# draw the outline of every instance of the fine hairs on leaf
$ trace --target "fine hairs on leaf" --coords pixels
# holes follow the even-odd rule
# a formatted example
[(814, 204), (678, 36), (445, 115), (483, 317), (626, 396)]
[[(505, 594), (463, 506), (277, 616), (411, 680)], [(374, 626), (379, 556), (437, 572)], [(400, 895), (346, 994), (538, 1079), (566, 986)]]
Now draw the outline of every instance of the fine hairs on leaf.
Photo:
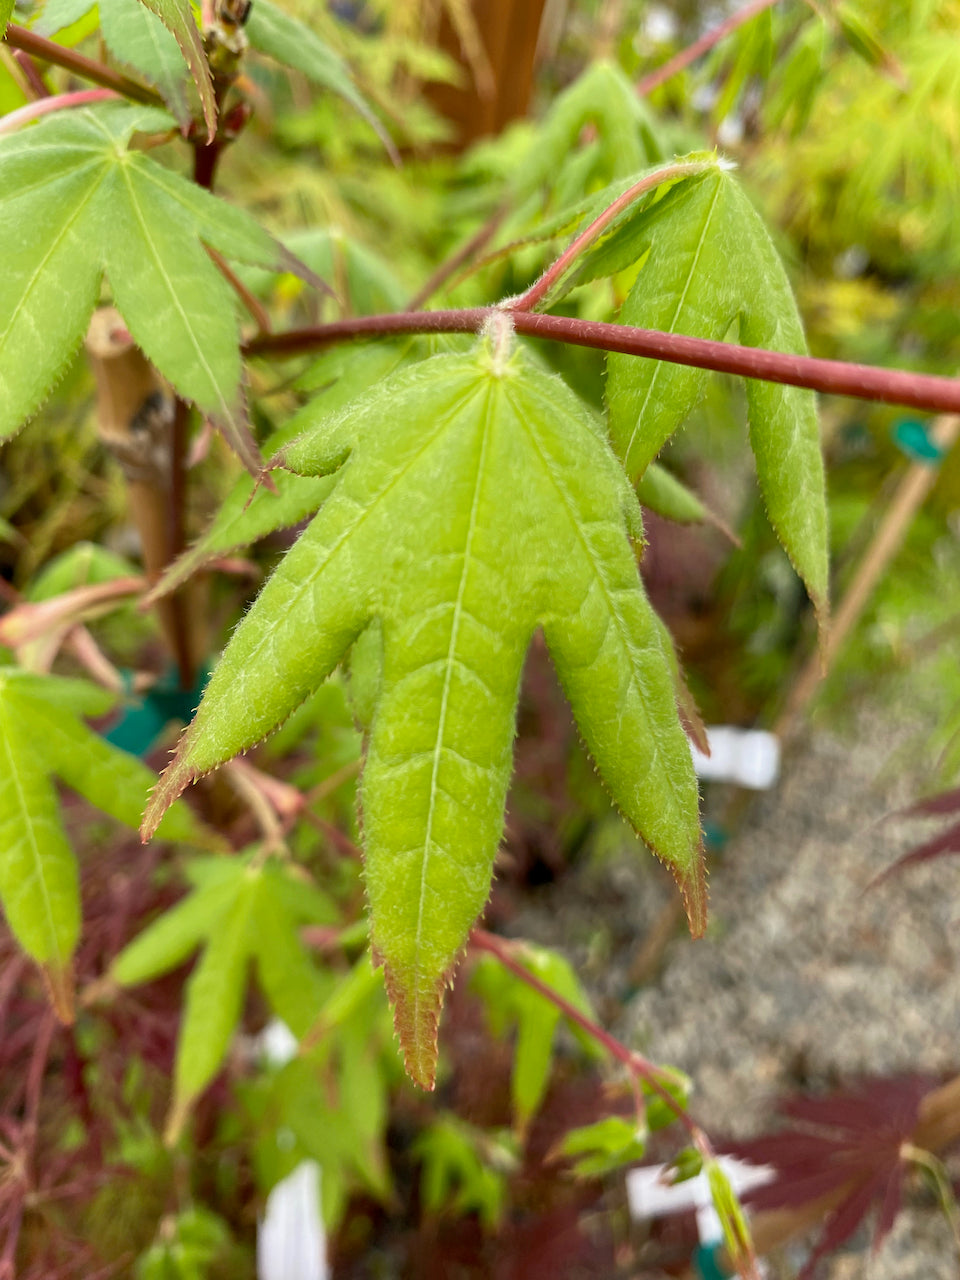
[(166, 806), (193, 780), (267, 735), (330, 673), (374, 617), (382, 624), (382, 671), (362, 784), (366, 879), (374, 951), (383, 964), (409, 1072), (428, 1088), (434, 1080), (437, 1026), (444, 984), (486, 898), (503, 821), (521, 668), (533, 631), (541, 626), (583, 737), (616, 804), (674, 873), (683, 891), (693, 931), (704, 929), (705, 900), (696, 785), (659, 626), (640, 585), (630, 537), (639, 535), (639, 509), (596, 421), (558, 378), (544, 373), (506, 334), (466, 356), (436, 356), (394, 377), (284, 450), (282, 465), (308, 475), (339, 469), (337, 483), (313, 523), (285, 558), (230, 642), (190, 728), (152, 798), (142, 828), (148, 837)]

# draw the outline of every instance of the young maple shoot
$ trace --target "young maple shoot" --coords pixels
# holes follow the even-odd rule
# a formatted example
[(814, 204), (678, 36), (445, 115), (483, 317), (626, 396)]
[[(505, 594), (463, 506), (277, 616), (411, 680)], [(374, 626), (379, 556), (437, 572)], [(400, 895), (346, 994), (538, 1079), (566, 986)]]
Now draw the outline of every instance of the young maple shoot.
[(148, 837), (167, 805), (194, 779), (260, 740), (317, 687), (376, 618), (380, 626), (380, 672), (362, 785), (366, 878), (374, 953), (383, 963), (408, 1071), (421, 1085), (433, 1086), (443, 988), (486, 898), (502, 829), (523, 660), (535, 629), (541, 626), (582, 735), (614, 802), (678, 878), (694, 933), (704, 929), (706, 908), (696, 782), (677, 708), (671, 664), (640, 581), (631, 539), (640, 537), (639, 507), (598, 421), (555, 375), (547, 374), (513, 339), (504, 315), (498, 332), (467, 355), (438, 355), (394, 376), (333, 418), (324, 417), (276, 460), (297, 473), (315, 475), (338, 470), (338, 482), (307, 531), (289, 552), (230, 641), (199, 709), (149, 804), (142, 831)]

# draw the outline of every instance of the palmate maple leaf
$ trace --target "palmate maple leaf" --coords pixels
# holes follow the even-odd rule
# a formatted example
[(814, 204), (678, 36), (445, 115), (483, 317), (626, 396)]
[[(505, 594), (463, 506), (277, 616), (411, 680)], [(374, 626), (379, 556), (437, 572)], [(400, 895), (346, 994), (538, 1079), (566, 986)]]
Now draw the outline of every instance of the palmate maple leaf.
[(933, 1088), (933, 1081), (917, 1075), (863, 1080), (851, 1090), (819, 1098), (798, 1096), (784, 1100), (778, 1110), (793, 1126), (770, 1135), (724, 1146), (724, 1151), (758, 1165), (767, 1165), (775, 1171), (775, 1178), (744, 1196), (752, 1211), (794, 1209), (827, 1199), (831, 1210), (798, 1280), (813, 1280), (823, 1259), (846, 1242), (872, 1210), (877, 1210), (873, 1242), (874, 1252), (891, 1229), (900, 1207), (903, 1183), (909, 1168), (903, 1146), (910, 1143), (919, 1120), (921, 1100)]
[(54, 113), (21, 132), (0, 138), (0, 241), (4, 256), (0, 282), (0, 440), (9, 437), (38, 409), (75, 355), (88, 326), (106, 272), (115, 303), (139, 348), (181, 395), (214, 420), (255, 474), (262, 462), (245, 419), (236, 296), (205, 250), (206, 245), (232, 260), (311, 275), (251, 217), (127, 145), (135, 133), (168, 132), (173, 120), (163, 111), (110, 101), (80, 110)]
[(694, 933), (705, 926), (705, 901), (696, 782), (676, 707), (673, 674), (659, 623), (644, 595), (630, 538), (640, 534), (639, 508), (598, 421), (563, 383), (513, 344), (505, 316), (498, 333), (467, 355), (437, 355), (391, 377), (335, 417), (325, 418), (281, 454), (283, 466), (306, 475), (339, 471), (335, 486), (308, 529), (286, 556), (231, 639), (196, 715), (151, 800), (142, 831), (148, 838), (166, 807), (191, 781), (263, 738), (327, 677), (360, 635), (376, 625), (379, 674), (362, 784), (366, 878), (374, 954), (382, 961), (408, 1071), (422, 1085), (432, 1087), (443, 986), (489, 891), (511, 770), (515, 717), (523, 661), (534, 631), (541, 627), (584, 740), (614, 801), (655, 852), (670, 865), (681, 887)]

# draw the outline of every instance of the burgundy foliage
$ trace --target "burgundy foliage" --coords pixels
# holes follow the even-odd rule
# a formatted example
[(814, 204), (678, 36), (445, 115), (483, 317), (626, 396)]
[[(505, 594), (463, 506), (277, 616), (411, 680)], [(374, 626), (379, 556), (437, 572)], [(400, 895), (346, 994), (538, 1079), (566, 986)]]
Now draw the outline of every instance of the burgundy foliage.
[(910, 1141), (917, 1124), (921, 1101), (934, 1085), (927, 1077), (907, 1076), (898, 1078), (865, 1080), (852, 1090), (820, 1098), (796, 1097), (783, 1102), (779, 1111), (791, 1123), (787, 1129), (749, 1141), (724, 1146), (725, 1152), (759, 1165), (767, 1165), (776, 1170), (776, 1180), (746, 1195), (745, 1200), (752, 1210), (797, 1208), (830, 1197), (835, 1202), (799, 1280), (811, 1280), (820, 1261), (850, 1238), (871, 1211), (878, 1210), (872, 1243), (875, 1250), (890, 1230), (900, 1206), (903, 1179), (908, 1167), (900, 1155), (903, 1144)]

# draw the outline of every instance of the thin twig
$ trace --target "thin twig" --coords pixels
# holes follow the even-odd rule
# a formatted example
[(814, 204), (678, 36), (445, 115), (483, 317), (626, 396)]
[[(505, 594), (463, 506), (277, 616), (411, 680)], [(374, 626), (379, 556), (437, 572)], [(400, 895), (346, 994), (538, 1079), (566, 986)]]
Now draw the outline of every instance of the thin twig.
[[(866, 400), (898, 404), (934, 412), (960, 413), (960, 380), (785, 353), (616, 324), (584, 320), (579, 318), (522, 312), (510, 313), (519, 333), (575, 345), (655, 359)], [(381, 337), (401, 333), (478, 333), (497, 307), (391, 313), (355, 318), (253, 338), (243, 345), (247, 356), (287, 356), (316, 350), (351, 339)]]
[(471, 933), (469, 943), (472, 948), (494, 955), (503, 966), (553, 1005), (567, 1018), (593, 1039), (615, 1060), (625, 1067), (633, 1080), (640, 1079), (672, 1110), (695, 1144), (705, 1154), (712, 1154), (708, 1140), (700, 1128), (660, 1081), (656, 1066), (641, 1054), (629, 1048), (519, 962), (513, 954), (515, 948), (511, 943), (477, 927)]
[(649, 191), (663, 184), (680, 178), (694, 175), (717, 166), (713, 160), (670, 165), (642, 178), (608, 206), (572, 242), (525, 293), (511, 303), (509, 310), (513, 314), (532, 311), (544, 298), (576, 260), (602, 233), (620, 213)]
[(418, 310), (463, 266), (469, 262), (482, 251), (498, 229), (508, 211), (507, 205), (503, 204), (496, 210), (469, 240), (438, 266), (421, 288), (409, 301), (408, 310), (413, 311)]
[(636, 86), (639, 96), (647, 96), (657, 88), (704, 55), (735, 30), (774, 5), (777, 0), (750, 0), (716, 27), (707, 32), (660, 67), (643, 78)]
[(84, 79), (108, 89), (112, 89), (124, 97), (147, 105), (164, 106), (163, 98), (155, 91), (100, 63), (15, 24), (8, 24), (4, 40), (11, 48), (19, 49), (41, 60), (61, 67)]

